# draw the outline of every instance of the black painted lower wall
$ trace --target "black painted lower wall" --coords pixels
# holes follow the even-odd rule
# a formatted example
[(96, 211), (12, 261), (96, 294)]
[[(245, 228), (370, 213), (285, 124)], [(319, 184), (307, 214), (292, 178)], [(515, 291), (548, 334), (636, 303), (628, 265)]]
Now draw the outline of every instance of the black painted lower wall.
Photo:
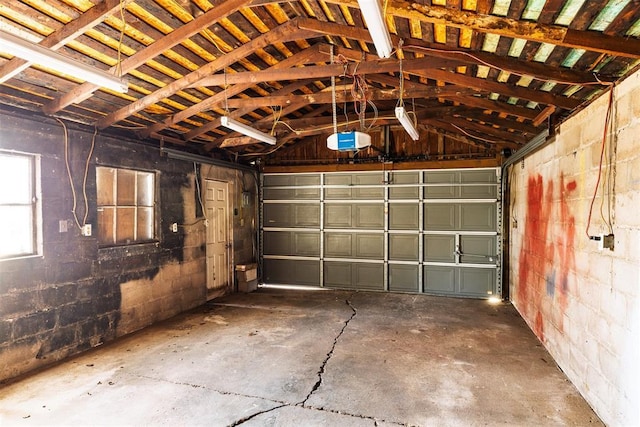
[[(157, 240), (150, 243), (107, 248), (100, 247), (96, 238), (82, 236), (72, 215), (73, 197), (65, 164), (64, 132), (61, 124), (55, 121), (0, 113), (0, 150), (12, 150), (40, 155), (41, 172), (43, 251), (39, 256), (10, 260), (0, 260), (0, 382), (106, 342), (204, 303), (207, 297), (204, 221), (197, 221), (202, 211), (198, 206), (193, 164), (160, 156), (159, 148), (97, 134), (93, 153), (90, 157), (86, 189), (88, 209), (87, 222), (97, 227), (95, 165), (155, 170), (157, 179)], [(82, 185), (86, 159), (90, 153), (93, 131), (68, 125), (68, 147), (71, 173), (76, 189), (77, 215), (84, 217), (84, 200)], [(228, 222), (234, 226), (230, 233), (237, 241), (232, 258), (235, 263), (253, 262), (252, 240), (255, 208), (241, 210), (243, 218), (236, 215)], [(237, 193), (253, 181), (233, 169), (215, 168), (207, 174), (230, 183), (232, 201), (238, 200)], [(171, 223), (181, 224), (177, 234), (170, 231)], [(60, 221), (67, 221), (68, 231), (60, 232)], [(220, 294), (234, 291), (231, 282)]]

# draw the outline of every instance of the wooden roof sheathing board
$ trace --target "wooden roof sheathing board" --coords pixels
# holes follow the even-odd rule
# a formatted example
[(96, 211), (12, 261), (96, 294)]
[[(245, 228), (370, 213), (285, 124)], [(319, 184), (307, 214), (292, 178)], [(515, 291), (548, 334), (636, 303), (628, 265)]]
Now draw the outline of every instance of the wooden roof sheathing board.
[[(395, 50), (390, 59), (379, 59), (356, 0), (305, 0), (284, 2), (261, 0), (67, 0), (63, 1), (17, 0), (0, 4), (0, 29), (101, 70), (124, 76), (130, 88), (125, 95), (93, 86), (82, 79), (13, 58), (0, 50), (0, 104), (5, 109), (22, 110), (94, 126), (105, 132), (127, 133), (140, 139), (215, 157), (273, 159), (290, 149), (292, 157), (309, 150), (295, 147), (324, 140), (332, 131), (332, 76), (341, 90), (336, 91), (336, 124), (342, 128), (364, 126), (373, 133), (389, 128), (396, 140), (412, 145), (441, 138), (496, 154), (504, 147), (517, 148), (539, 132), (558, 123), (631, 72), (640, 58), (640, 5), (634, 0), (484, 0), (380, 1)], [(278, 142), (274, 148), (234, 133), (219, 123), (224, 114), (277, 136)], [(415, 143), (407, 140), (392, 111), (401, 99), (408, 100), (422, 139)], [(400, 93), (400, 59), (403, 69), (404, 93)], [(445, 155), (446, 144), (434, 144), (436, 150)], [(374, 159), (380, 153), (372, 151), (366, 154)]]

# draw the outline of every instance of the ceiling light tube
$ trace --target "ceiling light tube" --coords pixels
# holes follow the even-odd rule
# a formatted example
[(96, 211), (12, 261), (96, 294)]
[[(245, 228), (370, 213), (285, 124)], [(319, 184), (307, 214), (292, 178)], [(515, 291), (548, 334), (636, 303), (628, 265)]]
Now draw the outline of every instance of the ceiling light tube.
[(239, 122), (227, 116), (221, 116), (221, 124), (225, 127), (245, 135), (264, 142), (275, 146), (276, 141), (275, 137), (266, 133), (259, 131), (249, 126)]
[(0, 30), (0, 51), (59, 72), (68, 75), (87, 81), (101, 87), (107, 88), (120, 93), (126, 93), (128, 90), (128, 84), (122, 79), (105, 71), (98, 69), (77, 61), (76, 60), (13, 35), (4, 31)]
[(395, 107), (395, 115), (411, 138), (415, 141), (419, 139), (419, 133), (403, 106)]
[(389, 32), (386, 25), (383, 12), (378, 0), (358, 0), (359, 7), (363, 16), (376, 49), (377, 53), (380, 58), (389, 58), (392, 51), (392, 46)]

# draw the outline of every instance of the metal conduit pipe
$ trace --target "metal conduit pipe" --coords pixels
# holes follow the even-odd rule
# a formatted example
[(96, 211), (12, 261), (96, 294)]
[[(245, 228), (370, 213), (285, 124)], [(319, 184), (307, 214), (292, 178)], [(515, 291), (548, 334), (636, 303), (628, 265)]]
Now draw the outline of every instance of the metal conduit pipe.
[(510, 233), (510, 217), (507, 213), (510, 209), (510, 205), (506, 199), (506, 190), (509, 184), (507, 169), (512, 165), (526, 157), (526, 156), (535, 152), (547, 144), (553, 141), (553, 138), (548, 138), (551, 132), (547, 129), (542, 132), (530, 140), (523, 148), (519, 150), (506, 160), (501, 167), (501, 200), (502, 222), (501, 244), (502, 246), (502, 258), (500, 266), (500, 274), (502, 278), (502, 299), (508, 299), (509, 293), (508, 268), (509, 251), (507, 250)]
[(187, 153), (177, 150), (162, 147), (160, 150), (161, 154), (166, 154), (168, 158), (212, 165), (255, 173), (257, 172), (256, 169), (250, 166), (211, 158), (195, 154)]

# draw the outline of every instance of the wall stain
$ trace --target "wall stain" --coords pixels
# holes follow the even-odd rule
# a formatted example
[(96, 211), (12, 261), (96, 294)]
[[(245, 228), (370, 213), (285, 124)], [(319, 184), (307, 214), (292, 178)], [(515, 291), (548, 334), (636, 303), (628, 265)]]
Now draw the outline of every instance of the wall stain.
[(570, 276), (575, 269), (574, 243), (575, 239), (575, 218), (571, 211), (567, 198), (577, 187), (576, 181), (571, 181), (565, 184), (565, 176), (561, 174), (559, 185), (559, 198), (554, 201), (554, 180), (548, 180), (546, 185), (540, 173), (528, 177), (527, 190), (527, 206), (523, 241), (519, 257), (518, 288), (515, 297), (524, 317), (528, 320), (539, 339), (544, 342), (545, 338), (545, 324), (551, 319), (555, 319), (555, 326), (561, 333), (563, 329), (563, 316), (567, 307)]

